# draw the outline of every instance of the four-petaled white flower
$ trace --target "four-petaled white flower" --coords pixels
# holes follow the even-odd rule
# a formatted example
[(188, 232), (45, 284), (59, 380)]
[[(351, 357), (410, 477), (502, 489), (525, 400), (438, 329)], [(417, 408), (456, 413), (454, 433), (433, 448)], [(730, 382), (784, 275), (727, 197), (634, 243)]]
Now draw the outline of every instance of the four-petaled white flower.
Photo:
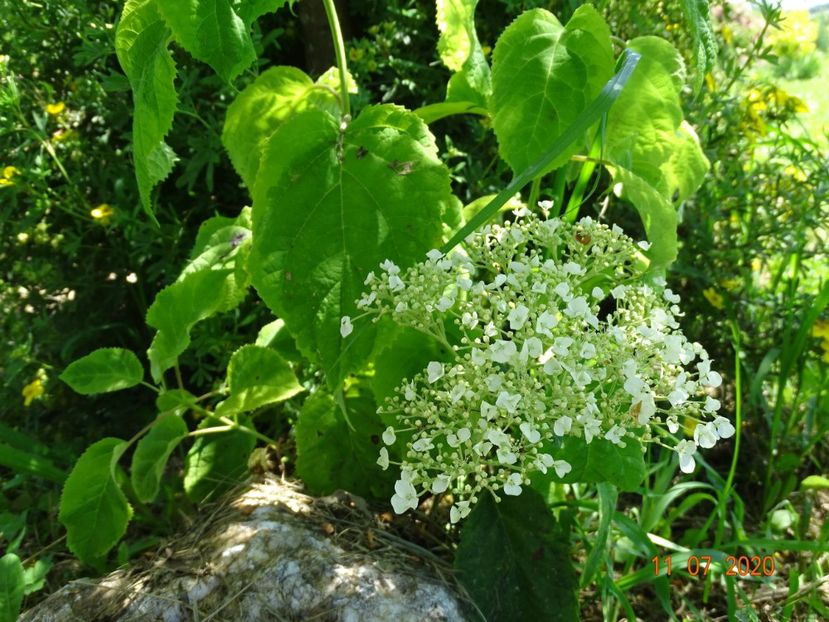
[(555, 460), (552, 465), (558, 477), (562, 478), (568, 473), (572, 470), (572, 466), (564, 460)]
[(718, 437), (715, 425), (711, 422), (703, 424), (699, 424), (695, 427), (693, 435), (695, 444), (706, 449), (714, 447), (719, 437)]
[(379, 452), (380, 456), (376, 462), (380, 466), (382, 470), (386, 470), (389, 465), (389, 455), (388, 450), (384, 447), (382, 447)]
[(506, 364), (512, 361), (516, 356), (518, 352), (516, 344), (512, 341), (499, 340), (491, 344), (489, 348), (490, 357), (493, 362)]
[(507, 482), (503, 485), (503, 490), (506, 495), (517, 496), (521, 494), (522, 490), (521, 484), (523, 483), (521, 475), (518, 473), (514, 473), (509, 476)]
[(680, 469), (686, 473), (692, 473), (695, 467), (695, 460), (693, 456), (696, 452), (697, 446), (693, 441), (687, 440), (682, 440), (676, 445), (675, 450), (679, 456)]
[(391, 499), (391, 503), (396, 514), (401, 514), (409, 509), (415, 510), (418, 505), (418, 497), (417, 492), (412, 482), (412, 473), (404, 469), (401, 473), (401, 477), (394, 485), (395, 493)]
[(554, 432), (557, 436), (561, 437), (569, 433), (572, 427), (573, 420), (568, 416), (563, 416), (555, 421), (554, 426)]
[(430, 361), (427, 367), (427, 374), (428, 382), (431, 384), (435, 383), (438, 380), (444, 375), (444, 367), (442, 363), (435, 361)]
[(713, 424), (715, 427), (717, 435), (722, 439), (729, 438), (735, 434), (736, 430), (729, 420), (721, 416), (719, 416), (714, 419)]

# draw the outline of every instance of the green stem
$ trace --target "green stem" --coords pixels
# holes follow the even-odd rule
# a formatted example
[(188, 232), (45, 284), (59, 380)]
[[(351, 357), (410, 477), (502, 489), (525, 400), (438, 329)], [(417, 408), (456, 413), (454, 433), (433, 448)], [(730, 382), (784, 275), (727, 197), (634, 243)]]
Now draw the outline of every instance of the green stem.
[(276, 441), (252, 428), (242, 425), (230, 418), (225, 416), (221, 416), (217, 418), (222, 422), (241, 432), (252, 436), (270, 445), (277, 445)]
[(599, 140), (595, 140), (589, 156), (585, 159), (575, 186), (570, 196), (565, 213), (565, 219), (572, 223), (577, 216), (582, 203), (587, 185), (593, 174), (600, 159), (601, 153), (601, 145)]
[(542, 176), (538, 176), (533, 180), (528, 201), (528, 207), (532, 212), (537, 204), (540, 190), (540, 185)]
[(348, 92), (347, 69), (345, 50), (345, 46), (340, 25), (337, 14), (334, 0), (323, 0), (332, 36), (340, 78), (340, 89), (341, 107), (344, 116), (350, 116), (350, 104)]
[(553, 195), (553, 205), (560, 218), (564, 216), (564, 196), (567, 176), (566, 167), (562, 167), (554, 172), (552, 193)]

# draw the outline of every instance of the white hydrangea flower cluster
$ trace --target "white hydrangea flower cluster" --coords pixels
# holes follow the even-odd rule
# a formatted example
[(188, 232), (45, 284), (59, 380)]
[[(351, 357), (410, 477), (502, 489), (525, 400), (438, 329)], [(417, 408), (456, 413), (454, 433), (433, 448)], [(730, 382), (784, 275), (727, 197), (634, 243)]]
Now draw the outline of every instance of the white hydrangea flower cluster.
[[(628, 439), (667, 444), (678, 453), (682, 471), (692, 472), (697, 447), (708, 448), (736, 431), (727, 419), (715, 415), (721, 404), (704, 390), (718, 387), (722, 381), (701, 345), (686, 340), (677, 323), (679, 297), (660, 279), (644, 284), (640, 248), (617, 227), (609, 228), (586, 217), (574, 225), (530, 216), (510, 223), (485, 227), (467, 238), (466, 248), (445, 256), (433, 249), (425, 261), (403, 272), (390, 261), (384, 261), (378, 274), (370, 273), (365, 282), (370, 289), (357, 303), (367, 316), (391, 315), (395, 321), (435, 337), (456, 355), (451, 362), (431, 361), (423, 372), (403, 384), (379, 411), (394, 414), (399, 425), (383, 433), (384, 444), (393, 446), (399, 433), (408, 439), (392, 504), (398, 514), (417, 507), (419, 494), (451, 492), (454, 502), (449, 518), (454, 524), (469, 514), (482, 490), (518, 496), (534, 471), (565, 477), (572, 465), (554, 455), (564, 436), (579, 437), (587, 444), (600, 437), (622, 447)], [(692, 440), (672, 441), (682, 421), (696, 422)], [(455, 346), (447, 339), (446, 318), (456, 325)], [(353, 330), (351, 317), (342, 317), (341, 332), (344, 338)], [(390, 463), (388, 448), (382, 447), (378, 463), (385, 469)]]

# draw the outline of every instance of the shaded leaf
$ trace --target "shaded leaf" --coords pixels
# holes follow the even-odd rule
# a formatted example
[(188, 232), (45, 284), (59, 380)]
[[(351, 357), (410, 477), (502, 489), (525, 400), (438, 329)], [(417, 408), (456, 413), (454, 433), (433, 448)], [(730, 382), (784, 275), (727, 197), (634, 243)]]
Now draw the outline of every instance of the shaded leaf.
[(125, 533), (127, 525), (132, 515), (132, 510), (116, 481), (115, 470), (119, 459), (127, 447), (127, 443), (121, 439), (108, 437), (93, 444), (82, 454), (72, 470), (63, 488), (60, 504), (59, 519), (67, 530), (67, 546), (78, 558), (87, 563), (91, 563), (107, 553)]
[(24, 595), (25, 582), (23, 566), (18, 556), (12, 553), (8, 553), (0, 557), (0, 622), (16, 622)]
[(393, 478), (390, 471), (382, 471), (376, 463), (381, 445), (380, 437), (384, 427), (379, 418), (373, 401), (365, 398), (348, 398), (344, 401), (348, 419), (332, 396), (318, 390), (304, 404), (295, 428), (297, 448), (297, 473), (314, 494), (324, 495), (339, 489), (347, 490), (358, 495), (380, 497), (390, 494)]
[(159, 486), (168, 458), (177, 445), (188, 435), (188, 429), (181, 417), (174, 413), (163, 413), (158, 417), (149, 431), (138, 443), (132, 459), (131, 476), (131, 483), (136, 495), (142, 502), (147, 503), (154, 500), (158, 492)]
[(71, 363), (59, 377), (77, 393), (88, 395), (110, 392), (132, 387), (140, 383), (143, 377), (144, 370), (137, 356), (129, 350), (118, 348), (101, 348)]
[[(184, 489), (189, 498), (196, 502), (202, 502), (214, 498), (242, 480), (247, 474), (247, 461), (256, 443), (255, 437), (250, 434), (236, 430), (197, 437), (186, 458), (186, 469), (184, 481)], [(214, 417), (208, 417), (200, 424), (199, 429), (225, 425)], [(241, 416), (238, 423), (252, 428), (252, 421), (247, 417)]]
[(561, 529), (537, 492), (526, 488), (518, 497), (503, 497), (499, 504), (488, 493), (483, 496), (464, 524), (455, 559), (458, 577), (488, 622), (523, 620), (537, 620), (571, 622), (578, 619), (577, 580), (570, 558), (568, 534)]
[(311, 109), (292, 116), (281, 125), (266, 146), (254, 193), (254, 244), (250, 260), (254, 284), (266, 304), (284, 319), (300, 350), (323, 366), (332, 387), (348, 372), (361, 364), (370, 353), (374, 330), (366, 323), (345, 340), (339, 335), (342, 315), (357, 315), (355, 300), (363, 293), (366, 274), (387, 258), (404, 268), (421, 259), (441, 241), (442, 219), (458, 207), (450, 191), (448, 170), (438, 157), (434, 139), (423, 122), (414, 114), (396, 106), (370, 106), (341, 131), (340, 120), (323, 111)]

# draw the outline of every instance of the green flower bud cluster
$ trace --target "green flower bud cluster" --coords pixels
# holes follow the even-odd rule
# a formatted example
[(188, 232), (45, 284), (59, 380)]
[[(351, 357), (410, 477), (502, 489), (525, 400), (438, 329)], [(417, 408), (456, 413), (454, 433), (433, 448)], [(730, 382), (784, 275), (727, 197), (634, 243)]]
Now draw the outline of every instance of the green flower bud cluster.
[[(581, 438), (586, 446), (598, 437), (622, 447), (630, 440), (667, 444), (678, 453), (682, 471), (693, 471), (696, 447), (708, 447), (735, 432), (728, 420), (715, 414), (721, 404), (705, 392), (722, 384), (702, 346), (688, 341), (678, 328), (679, 299), (660, 278), (645, 282), (644, 242), (636, 243), (615, 226), (611, 228), (586, 218), (572, 225), (557, 219), (542, 220), (530, 215), (510, 223), (485, 227), (467, 238), (465, 247), (446, 256), (433, 249), (424, 261), (403, 272), (388, 259), (364, 281), (369, 289), (357, 303), (367, 317), (391, 316), (397, 323), (433, 336), (455, 353), (452, 361), (431, 361), (423, 371), (404, 382), (379, 410), (397, 420), (382, 436), (386, 445), (395, 445), (399, 433), (407, 438), (392, 504), (398, 514), (417, 507), (420, 494), (450, 492), (455, 500), (449, 516), (453, 524), (468, 515), (484, 489), (498, 495), (519, 495), (534, 471), (565, 477), (572, 465), (555, 455), (565, 437)], [(680, 419), (697, 423), (692, 440), (674, 441)], [(445, 322), (455, 323), (460, 338), (449, 343)], [(343, 317), (340, 331), (345, 339), (353, 328), (351, 317)], [(378, 463), (385, 469), (391, 463), (388, 448), (382, 447)]]

